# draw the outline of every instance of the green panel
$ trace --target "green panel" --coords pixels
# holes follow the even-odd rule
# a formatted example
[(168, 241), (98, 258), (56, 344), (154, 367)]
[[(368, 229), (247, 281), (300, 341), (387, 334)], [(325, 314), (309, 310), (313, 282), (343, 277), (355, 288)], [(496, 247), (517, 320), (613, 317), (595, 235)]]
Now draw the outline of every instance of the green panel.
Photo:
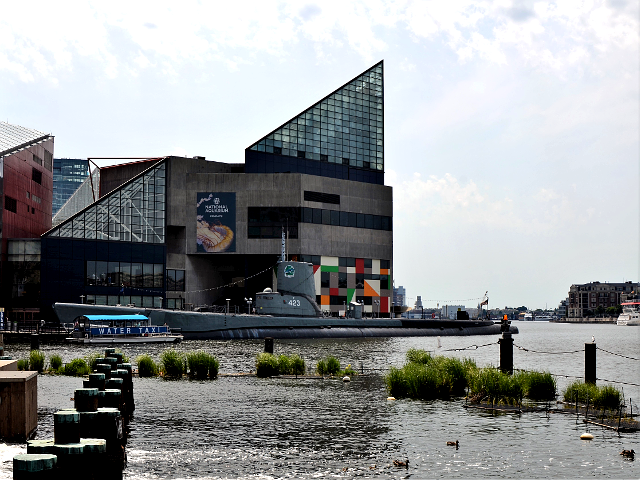
[(322, 265), (321, 267), (321, 271), (324, 272), (339, 272), (339, 266), (328, 266)]
[(354, 298), (355, 290), (354, 288), (351, 288), (347, 289), (347, 302), (350, 303), (352, 302)]

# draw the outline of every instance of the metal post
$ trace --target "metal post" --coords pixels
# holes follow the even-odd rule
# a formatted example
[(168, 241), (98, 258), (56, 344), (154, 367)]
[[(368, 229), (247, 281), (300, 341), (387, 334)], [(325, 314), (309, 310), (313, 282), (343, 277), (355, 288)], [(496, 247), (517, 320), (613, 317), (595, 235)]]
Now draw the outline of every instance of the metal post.
[(265, 353), (268, 353), (273, 354), (274, 346), (274, 339), (271, 337), (265, 337)]
[(228, 316), (229, 312), (229, 305), (230, 299), (226, 299), (226, 313)]
[(585, 343), (585, 383), (589, 383), (596, 384), (596, 344), (592, 342), (590, 343)]
[(30, 335), (31, 345), (31, 350), (39, 350), (39, 335), (37, 334), (32, 334)]

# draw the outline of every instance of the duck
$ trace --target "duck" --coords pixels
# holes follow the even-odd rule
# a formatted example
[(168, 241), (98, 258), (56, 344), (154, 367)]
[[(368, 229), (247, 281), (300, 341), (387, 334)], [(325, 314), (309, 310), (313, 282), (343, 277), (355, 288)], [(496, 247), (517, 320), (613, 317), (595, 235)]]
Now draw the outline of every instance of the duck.
[(396, 459), (396, 460), (393, 461), (393, 464), (397, 467), (404, 467), (408, 469), (409, 464), (409, 460), (407, 458), (405, 461), (401, 461)]
[(447, 441), (446, 444), (448, 446), (455, 446), (457, 450), (459, 447), (459, 442), (457, 439), (454, 443), (454, 441)]
[(624, 456), (624, 457), (633, 459), (635, 454), (634, 450), (632, 449), (630, 450), (622, 450), (622, 452), (620, 452), (620, 455)]

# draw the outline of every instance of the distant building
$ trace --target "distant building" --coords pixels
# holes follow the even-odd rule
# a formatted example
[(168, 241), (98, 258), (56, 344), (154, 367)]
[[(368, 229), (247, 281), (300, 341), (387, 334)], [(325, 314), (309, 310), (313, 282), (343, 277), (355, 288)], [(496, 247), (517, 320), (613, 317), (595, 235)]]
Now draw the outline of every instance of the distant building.
[(458, 310), (465, 311), (466, 306), (462, 305), (443, 305), (441, 308), (441, 318), (456, 319)]
[(414, 309), (421, 309), (423, 308), (422, 299), (421, 301), (421, 296), (417, 296), (417, 298), (414, 305)]
[(567, 299), (561, 301), (558, 307), (558, 316), (562, 318), (567, 317), (568, 313), (569, 298), (565, 298)]
[(622, 301), (622, 295), (631, 293), (634, 289), (634, 284), (630, 281), (623, 283), (601, 283), (597, 281), (585, 284), (575, 284), (570, 287), (568, 301), (568, 317), (573, 318), (580, 318), (589, 315), (593, 315), (599, 306), (606, 308), (619, 305)]
[(1, 243), (0, 272), (0, 303), (10, 320), (30, 320), (39, 311), (40, 301), (40, 235), (51, 228), (52, 214), (52, 178), (54, 143), (54, 136), (36, 130), (0, 121), (0, 233)]
[(54, 159), (53, 164), (53, 189), (52, 214), (55, 215), (69, 198), (73, 195), (83, 182), (87, 179), (89, 172), (88, 160), (84, 159), (72, 159), (65, 158), (61, 159)]
[(394, 287), (393, 292), (393, 305), (398, 306), (407, 306), (406, 303), (406, 291), (404, 287), (403, 286), (396, 287)]

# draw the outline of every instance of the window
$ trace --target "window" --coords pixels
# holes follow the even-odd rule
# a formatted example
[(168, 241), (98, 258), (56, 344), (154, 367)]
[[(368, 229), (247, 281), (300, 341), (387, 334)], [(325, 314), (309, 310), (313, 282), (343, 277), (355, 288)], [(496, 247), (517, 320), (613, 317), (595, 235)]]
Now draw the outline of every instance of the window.
[(32, 180), (37, 183), (40, 184), (42, 183), (42, 172), (34, 168), (32, 170)]
[(248, 238), (281, 238), (283, 226), (289, 239), (298, 239), (298, 224), (300, 220), (301, 213), (301, 209), (297, 207), (248, 207)]
[(34, 154), (33, 155), (33, 161), (38, 164), (41, 165), (43, 164), (43, 159), (38, 156)]
[(304, 200), (309, 201), (334, 204), (340, 205), (340, 195), (323, 193), (319, 192), (311, 191), (304, 191)]
[(166, 271), (167, 287), (167, 291), (185, 291), (185, 270), (177, 270), (169, 269)]
[(5, 209), (14, 213), (17, 213), (17, 201), (11, 197), (5, 195)]

